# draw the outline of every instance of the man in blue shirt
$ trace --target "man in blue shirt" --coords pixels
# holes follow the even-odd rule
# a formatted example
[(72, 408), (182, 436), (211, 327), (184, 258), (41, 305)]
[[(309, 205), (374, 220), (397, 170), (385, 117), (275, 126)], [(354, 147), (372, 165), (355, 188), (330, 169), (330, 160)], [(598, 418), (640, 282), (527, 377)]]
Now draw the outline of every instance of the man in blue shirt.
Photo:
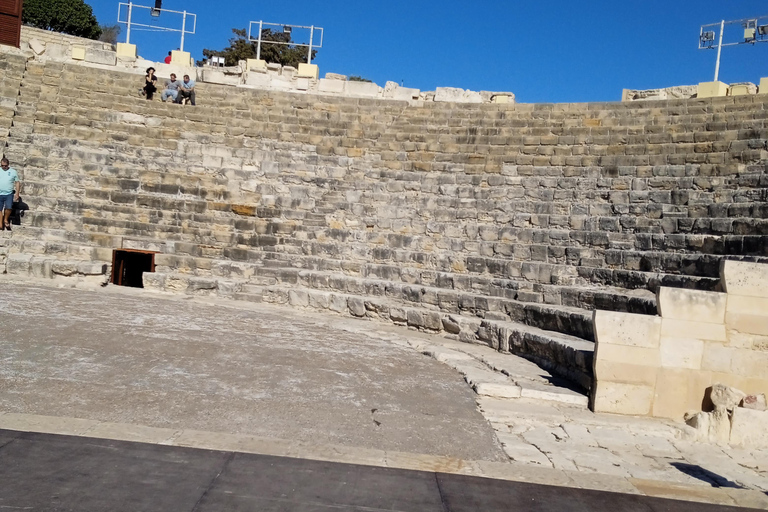
[(0, 161), (0, 207), (3, 211), (3, 230), (11, 230), (10, 217), (11, 215), (13, 202), (19, 200), (20, 182), (16, 170), (9, 167), (9, 162), (7, 158), (3, 157)]
[(181, 104), (184, 98), (189, 98), (191, 105), (195, 106), (195, 81), (190, 80), (189, 75), (184, 75), (178, 94), (176, 98), (175, 103)]

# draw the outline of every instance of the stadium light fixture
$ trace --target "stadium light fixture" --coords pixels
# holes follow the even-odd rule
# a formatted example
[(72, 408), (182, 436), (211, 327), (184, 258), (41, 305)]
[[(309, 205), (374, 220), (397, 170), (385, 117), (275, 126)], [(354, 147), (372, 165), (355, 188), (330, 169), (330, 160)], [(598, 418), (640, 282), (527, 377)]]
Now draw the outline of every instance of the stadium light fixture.
[[(722, 47), (731, 46), (742, 44), (754, 44), (760, 42), (768, 42), (767, 34), (768, 36), (768, 15), (763, 16), (727, 21), (724, 20), (718, 23), (702, 25), (700, 29), (699, 42), (699, 49), (713, 49), (717, 46), (717, 55), (714, 80), (718, 82)], [(744, 29), (738, 36), (729, 31), (729, 40), (723, 42), (726, 26), (739, 25)], [(715, 46), (716, 37), (719, 40)]]

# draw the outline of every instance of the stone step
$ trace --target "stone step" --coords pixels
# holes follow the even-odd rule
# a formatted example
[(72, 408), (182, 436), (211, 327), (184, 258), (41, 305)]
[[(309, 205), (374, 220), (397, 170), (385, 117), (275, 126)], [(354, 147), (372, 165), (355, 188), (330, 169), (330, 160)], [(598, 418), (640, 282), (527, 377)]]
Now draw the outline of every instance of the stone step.
[[(483, 343), (503, 352), (510, 352), (521, 355), (588, 390), (591, 386), (591, 361), (594, 344), (582, 339), (512, 322), (503, 322), (440, 312), (420, 307), (402, 306), (392, 299), (352, 295), (319, 290), (277, 286), (263, 287), (262, 298), (264, 302), (331, 311), (340, 314), (389, 322), (428, 332), (444, 332), (466, 342)], [(191, 276), (186, 274), (156, 272), (144, 274), (144, 287), (150, 290), (192, 294), (217, 295), (237, 299), (241, 287), (246, 283), (240, 280), (229, 280)], [(253, 298), (254, 293), (245, 292), (241, 299)]]

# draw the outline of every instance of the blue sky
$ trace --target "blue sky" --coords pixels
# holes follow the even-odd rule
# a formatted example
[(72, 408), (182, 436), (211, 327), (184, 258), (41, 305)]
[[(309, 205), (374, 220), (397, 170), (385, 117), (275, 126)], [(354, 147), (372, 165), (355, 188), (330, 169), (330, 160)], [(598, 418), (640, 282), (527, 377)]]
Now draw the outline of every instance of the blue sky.
[[(209, 0), (163, 0), (163, 8), (197, 13), (198, 17), (197, 34), (186, 37), (185, 48), (197, 59), (202, 57), (202, 48), (220, 49), (226, 46), (233, 27), (245, 28), (250, 20), (324, 27), (324, 43), (315, 60), (322, 76), (327, 72), (364, 76), (382, 86), (389, 80), (427, 91), (443, 86), (475, 90), (512, 91), (520, 102), (558, 102), (619, 101), (623, 88), (642, 89), (694, 84), (714, 78), (716, 51), (697, 50), (699, 27), (704, 24), (768, 14), (768, 0), (634, 1), (499, 1), (495, 0), (461, 1), (392, 0), (382, 1), (301, 0), (261, 2), (238, 0), (213, 2)], [(768, 73), (768, 43), (723, 48), (719, 79), (729, 83), (747, 81), (756, 83)], [(133, 31), (131, 39), (143, 57), (159, 61), (179, 44), (179, 34)], [(112, 0), (87, 0), (102, 25), (117, 22), (117, 2)], [(180, 27), (180, 18), (163, 15), (158, 22)], [(153, 0), (138, 0), (141, 5), (154, 5)], [(124, 28), (119, 41), (126, 40)]]

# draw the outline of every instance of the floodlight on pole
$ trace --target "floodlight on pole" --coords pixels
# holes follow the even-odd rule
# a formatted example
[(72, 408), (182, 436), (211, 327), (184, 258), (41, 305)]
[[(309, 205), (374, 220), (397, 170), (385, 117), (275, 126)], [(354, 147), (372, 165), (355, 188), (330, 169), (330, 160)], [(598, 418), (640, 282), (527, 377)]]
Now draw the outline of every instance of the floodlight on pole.
[[(155, 0), (155, 7), (151, 7), (134, 4), (132, 2), (126, 3), (120, 2), (118, 6), (118, 23), (127, 24), (126, 37), (126, 43), (130, 43), (131, 29), (138, 30), (169, 32), (181, 32), (181, 39), (180, 50), (184, 51), (184, 41), (187, 34), (193, 35), (196, 31), (196, 14), (185, 11), (177, 11), (160, 8), (162, 0)], [(182, 29), (178, 29), (140, 23), (133, 21), (133, 11), (136, 9), (148, 9), (150, 16), (159, 17), (162, 12), (182, 15)], [(127, 19), (123, 20), (121, 16), (123, 11), (123, 6), (127, 7)], [(192, 29), (188, 31), (188, 26), (187, 21), (188, 17), (192, 17)]]
[[(714, 49), (714, 43), (716, 32), (718, 37), (717, 50), (717, 55), (714, 80), (718, 82), (722, 48), (726, 46), (733, 46), (743, 44), (754, 44), (760, 42), (768, 42), (768, 15), (756, 17), (727, 21), (723, 20), (718, 23), (702, 25), (700, 29), (699, 44), (699, 49)], [(731, 35), (734, 40), (723, 43), (724, 34), (726, 27), (732, 25), (739, 25), (744, 29), (737, 38)]]
[[(261, 59), (261, 48), (262, 42), (270, 44), (278, 44), (292, 46), (308, 47), (308, 52), (307, 63), (311, 64), (313, 48), (317, 49), (322, 47), (324, 32), (323, 27), (309, 26), (304, 26), (262, 22), (264, 21), (251, 21), (249, 25), (248, 34), (248, 41), (257, 43), (257, 59)], [(280, 41), (265, 41), (262, 36), (265, 25), (275, 27), (282, 27), (282, 32), (290, 37), (294, 29), (309, 29), (309, 43), (300, 43)], [(253, 26), (257, 24), (258, 26), (258, 37), (254, 38), (252, 34)], [(318, 43), (314, 42), (316, 29), (320, 34), (320, 40)]]

